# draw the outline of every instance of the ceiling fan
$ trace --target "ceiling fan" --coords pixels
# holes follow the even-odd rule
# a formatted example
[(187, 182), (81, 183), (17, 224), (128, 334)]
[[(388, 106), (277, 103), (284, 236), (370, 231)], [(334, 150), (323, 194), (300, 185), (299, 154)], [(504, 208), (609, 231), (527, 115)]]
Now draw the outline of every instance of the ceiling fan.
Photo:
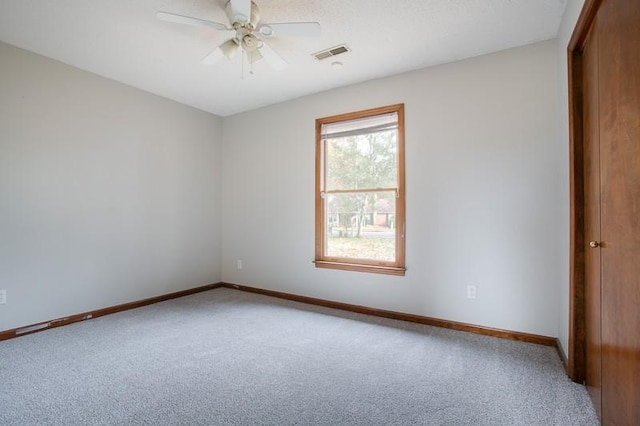
[(256, 3), (251, 0), (229, 0), (226, 6), (225, 11), (231, 26), (216, 22), (162, 11), (157, 13), (157, 18), (164, 21), (211, 28), (222, 31), (235, 31), (234, 36), (224, 42), (202, 59), (202, 63), (209, 64), (215, 63), (224, 56), (230, 59), (234, 57), (238, 50), (242, 50), (245, 54), (249, 65), (263, 58), (276, 70), (284, 69), (288, 64), (275, 50), (268, 45), (265, 39), (272, 37), (287, 36), (320, 36), (320, 23), (314, 22), (262, 23), (260, 19), (259, 9)]

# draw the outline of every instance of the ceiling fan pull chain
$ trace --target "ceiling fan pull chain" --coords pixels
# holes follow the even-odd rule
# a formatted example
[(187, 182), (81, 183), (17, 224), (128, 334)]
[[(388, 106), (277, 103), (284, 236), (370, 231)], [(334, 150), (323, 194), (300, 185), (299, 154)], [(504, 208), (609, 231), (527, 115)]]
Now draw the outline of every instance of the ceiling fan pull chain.
[(244, 76), (245, 76), (244, 72), (245, 64), (245, 59), (246, 53), (243, 48), (241, 52), (241, 80), (244, 80)]

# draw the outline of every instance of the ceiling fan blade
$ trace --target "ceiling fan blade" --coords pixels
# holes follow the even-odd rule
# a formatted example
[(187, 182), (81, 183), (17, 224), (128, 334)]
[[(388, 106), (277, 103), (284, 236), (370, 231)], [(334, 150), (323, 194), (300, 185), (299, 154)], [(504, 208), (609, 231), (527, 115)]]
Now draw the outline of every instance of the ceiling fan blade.
[(248, 23), (251, 17), (251, 7), (252, 3), (251, 0), (230, 0), (231, 13), (232, 23), (237, 21), (244, 24)]
[(216, 49), (215, 49), (202, 59), (201, 63), (210, 65), (216, 63), (225, 55), (220, 47), (216, 47)]
[(261, 25), (258, 29), (261, 35), (269, 37), (270, 36), (295, 36), (310, 37), (319, 36), (321, 33), (321, 28), (319, 22), (292, 22), (290, 23), (273, 23)]
[(213, 64), (219, 61), (223, 57), (227, 57), (228, 59), (232, 59), (240, 48), (234, 39), (230, 39), (223, 43), (215, 49), (202, 59), (201, 63), (206, 64)]
[(269, 46), (266, 42), (262, 41), (262, 45), (261, 49), (263, 56), (269, 65), (274, 69), (279, 71), (284, 69), (289, 65), (274, 49)]
[(157, 18), (164, 21), (203, 27), (213, 28), (219, 30), (232, 30), (229, 28), (225, 25), (217, 22), (200, 19), (198, 18), (180, 15), (167, 12), (157, 12)]
[(200, 61), (204, 64), (213, 64), (219, 61), (223, 57), (227, 57), (228, 59), (232, 59), (238, 51), (239, 47), (237, 43), (232, 38), (223, 43), (207, 55), (207, 56)]

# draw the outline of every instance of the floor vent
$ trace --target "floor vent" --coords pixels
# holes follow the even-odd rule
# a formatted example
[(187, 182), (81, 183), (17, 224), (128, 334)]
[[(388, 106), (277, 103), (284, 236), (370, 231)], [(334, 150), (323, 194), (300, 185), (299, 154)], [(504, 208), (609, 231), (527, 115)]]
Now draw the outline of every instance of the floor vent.
[(345, 44), (343, 44), (312, 54), (318, 60), (322, 60), (334, 56), (351, 51)]

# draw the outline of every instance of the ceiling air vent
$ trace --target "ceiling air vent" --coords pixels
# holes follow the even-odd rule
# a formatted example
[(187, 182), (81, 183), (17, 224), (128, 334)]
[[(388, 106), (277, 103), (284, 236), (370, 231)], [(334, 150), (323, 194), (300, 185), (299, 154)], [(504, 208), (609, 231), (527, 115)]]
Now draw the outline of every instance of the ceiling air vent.
[(318, 60), (322, 60), (334, 56), (351, 51), (345, 44), (341, 44), (343, 45), (336, 46), (329, 49), (323, 50), (312, 55)]

